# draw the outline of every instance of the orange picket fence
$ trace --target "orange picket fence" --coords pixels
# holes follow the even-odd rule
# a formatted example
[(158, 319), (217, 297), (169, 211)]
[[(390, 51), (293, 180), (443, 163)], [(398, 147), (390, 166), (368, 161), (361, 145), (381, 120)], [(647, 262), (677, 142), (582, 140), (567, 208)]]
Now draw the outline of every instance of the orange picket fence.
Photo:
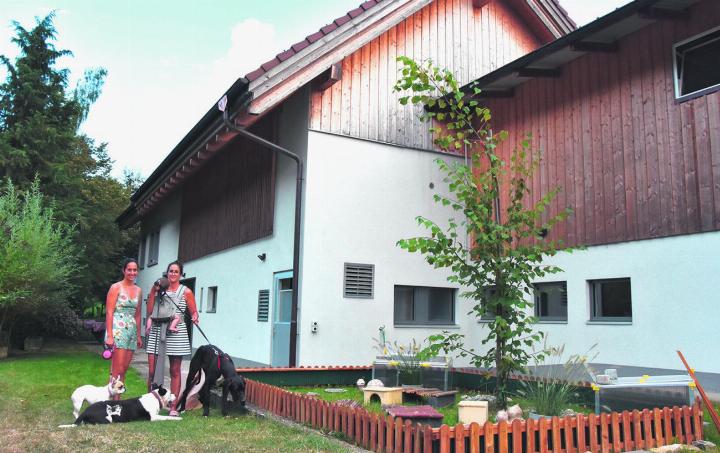
[(352, 408), (247, 379), (246, 401), (274, 414), (324, 431), (341, 433), (350, 442), (372, 451), (401, 453), (418, 452), (523, 453), (547, 453), (619, 452), (650, 448), (679, 442), (689, 444), (694, 440), (703, 438), (703, 415), (700, 401), (688, 406), (638, 411), (569, 416), (561, 418), (506, 422), (449, 426), (434, 428), (398, 418), (370, 413), (363, 408)]

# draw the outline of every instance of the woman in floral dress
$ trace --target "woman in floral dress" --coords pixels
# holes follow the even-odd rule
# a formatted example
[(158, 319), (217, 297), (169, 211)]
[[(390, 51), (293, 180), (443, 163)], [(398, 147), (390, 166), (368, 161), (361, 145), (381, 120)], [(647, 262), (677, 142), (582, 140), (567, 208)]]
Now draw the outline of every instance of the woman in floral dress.
[[(111, 377), (119, 377), (124, 382), (126, 373), (136, 348), (142, 348), (142, 341), (139, 330), (141, 311), (141, 289), (135, 283), (138, 272), (138, 265), (136, 259), (128, 258), (122, 264), (123, 280), (115, 283), (110, 287), (106, 300), (106, 332), (105, 343), (114, 348), (111, 365)], [(121, 395), (116, 395), (114, 399), (119, 399)]]

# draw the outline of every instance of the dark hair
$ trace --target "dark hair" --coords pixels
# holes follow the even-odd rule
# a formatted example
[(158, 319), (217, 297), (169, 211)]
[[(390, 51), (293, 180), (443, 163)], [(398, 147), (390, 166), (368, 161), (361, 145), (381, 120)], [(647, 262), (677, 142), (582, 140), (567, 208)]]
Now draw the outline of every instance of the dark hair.
[(134, 262), (134, 263), (138, 264), (138, 261), (134, 258), (125, 258), (122, 263), (121, 271), (122, 270), (124, 272), (129, 264)]
[(176, 265), (179, 267), (180, 275), (181, 276), (183, 276), (184, 272), (184, 268), (182, 262), (178, 261), (180, 260), (176, 260), (170, 263), (169, 263), (166, 269), (166, 275), (172, 265)]

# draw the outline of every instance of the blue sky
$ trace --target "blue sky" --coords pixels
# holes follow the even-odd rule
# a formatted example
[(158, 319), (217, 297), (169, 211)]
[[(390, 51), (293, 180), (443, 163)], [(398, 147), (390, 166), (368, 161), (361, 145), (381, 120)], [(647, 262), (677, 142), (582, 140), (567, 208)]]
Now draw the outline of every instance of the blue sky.
[[(71, 68), (73, 85), (87, 67), (105, 67), (109, 72), (102, 95), (91, 111), (83, 130), (98, 141), (107, 142), (110, 155), (115, 161), (114, 175), (120, 175), (125, 167), (146, 177), (236, 79), (291, 45), (359, 4), (361, 0), (314, 0), (310, 1), (250, 0), (215, 0), (209, 1), (169, 0), (1, 0), (0, 19), (0, 53), (12, 58), (17, 51), (10, 42), (13, 32), (11, 22), (17, 19), (26, 29), (34, 26), (34, 16), (43, 16), (53, 9), (57, 11), (58, 48), (72, 50), (75, 57), (62, 59), (59, 66)], [(581, 25), (624, 4), (628, 0), (560, 0), (573, 19)], [(0, 78), (6, 75), (0, 67)]]

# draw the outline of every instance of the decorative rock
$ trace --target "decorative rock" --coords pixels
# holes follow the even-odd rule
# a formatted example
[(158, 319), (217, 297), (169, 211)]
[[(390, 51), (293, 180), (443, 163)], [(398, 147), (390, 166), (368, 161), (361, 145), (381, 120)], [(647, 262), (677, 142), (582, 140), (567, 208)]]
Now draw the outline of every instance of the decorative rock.
[(357, 380), (356, 385), (360, 388), (365, 387), (366, 383), (364, 379), (361, 378)]
[(366, 386), (369, 387), (384, 387), (384, 383), (381, 380), (377, 379), (373, 379), (369, 381)]
[(682, 451), (691, 450), (701, 450), (698, 447), (689, 445), (677, 444), (670, 444), (672, 445), (660, 446), (662, 447), (651, 448), (650, 451), (656, 453), (666, 453)]
[(516, 419), (522, 419), (523, 415), (523, 411), (520, 406), (516, 404), (507, 409), (507, 414), (510, 422)]
[(507, 422), (509, 418), (508, 416), (508, 412), (505, 410), (501, 410), (497, 412), (496, 417), (496, 422), (505, 421)]
[(713, 449), (711, 448), (716, 448), (716, 445), (712, 442), (705, 440), (696, 440), (692, 442), (692, 445), (702, 450)]
[(467, 401), (487, 401), (490, 406), (494, 405), (496, 401), (496, 397), (493, 395), (479, 394), (475, 395), (470, 394), (466, 395), (462, 395), (460, 400)]
[(342, 388), (327, 388), (323, 391), (330, 393), (341, 393), (346, 392), (346, 389)]
[(571, 416), (575, 416), (576, 414), (577, 413), (573, 410), (568, 408), (568, 409), (563, 410), (560, 415), (562, 417)]

